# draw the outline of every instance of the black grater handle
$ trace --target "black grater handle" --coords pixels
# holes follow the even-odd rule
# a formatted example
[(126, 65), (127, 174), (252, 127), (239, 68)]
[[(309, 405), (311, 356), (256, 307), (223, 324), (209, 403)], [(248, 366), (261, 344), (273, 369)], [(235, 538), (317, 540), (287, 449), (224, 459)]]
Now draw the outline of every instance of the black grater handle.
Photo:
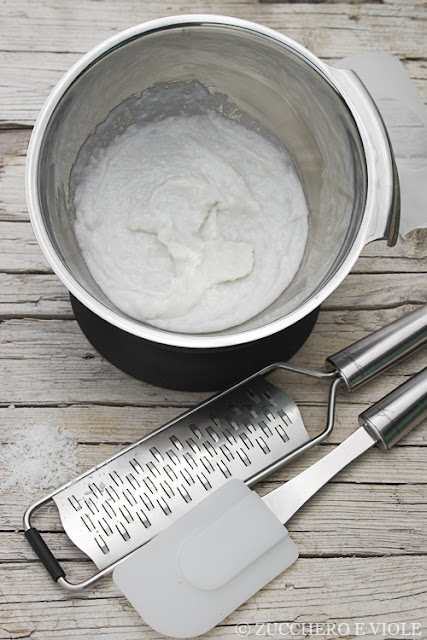
[(52, 578), (56, 582), (60, 577), (65, 578), (65, 573), (60, 565), (36, 528), (32, 527), (25, 531), (25, 536), (38, 557), (42, 562)]

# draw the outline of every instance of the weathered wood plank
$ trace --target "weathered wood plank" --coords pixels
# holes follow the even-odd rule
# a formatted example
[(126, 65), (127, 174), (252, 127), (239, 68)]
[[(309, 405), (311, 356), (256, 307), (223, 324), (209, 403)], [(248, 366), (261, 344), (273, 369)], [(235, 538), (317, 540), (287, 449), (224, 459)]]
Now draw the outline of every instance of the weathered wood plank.
[(28, 220), (28, 215), (25, 200), (25, 186), (24, 177), (26, 152), (28, 144), (30, 132), (27, 130), (16, 130), (12, 131), (1, 132), (0, 139), (0, 219), (21, 220)]
[[(338, 479), (323, 490), (286, 525), (302, 556), (316, 557), (401, 555), (427, 554), (425, 531), (427, 524), (427, 502), (425, 498), (425, 484), (411, 485), (398, 485), (352, 484)], [(6, 501), (2, 499), (3, 508), (8, 513), (0, 519), (0, 562), (37, 560), (22, 532), (22, 517), (25, 509), (41, 495), (30, 497), (18, 492), (11, 492)], [(63, 533), (56, 508), (52, 506), (36, 514), (34, 522), (59, 561), (83, 560), (87, 557), (71, 542), (67, 535)], [(262, 483), (255, 489), (261, 495), (276, 487), (278, 483)], [(405, 481), (405, 475), (401, 473), (400, 479)], [(370, 463), (376, 464), (372, 457)]]
[(71, 306), (68, 291), (55, 275), (5, 274), (0, 274), (0, 318), (22, 317), (69, 318), (74, 318)]
[[(427, 304), (427, 272), (406, 274), (402, 273), (362, 274), (350, 273), (336, 291), (323, 302), (322, 308), (327, 311), (338, 310), (380, 309), (405, 304)], [(57, 277), (53, 274), (16, 274), (0, 273), (0, 317), (4, 319), (33, 317), (38, 318), (73, 318), (68, 292)], [(420, 260), (419, 265), (424, 264)]]
[[(6, 78), (7, 85), (0, 87), (0, 127), (7, 127), (24, 125), (29, 126), (33, 125), (46, 99), (58, 81), (80, 56), (74, 54), (52, 53), (21, 53), (17, 59), (15, 54), (0, 52), (0, 76)], [(427, 83), (425, 79), (414, 77), (413, 81), (422, 98), (427, 101)], [(346, 56), (356, 52), (362, 52), (367, 49), (378, 49), (378, 45), (374, 43), (355, 45), (347, 50)], [(303, 44), (318, 54), (317, 49), (307, 43), (300, 35), (299, 40)], [(384, 46), (380, 47), (390, 53), (398, 54)], [(421, 56), (421, 52), (415, 51), (414, 57)], [(14, 83), (14, 88), (9, 87)], [(284, 30), (287, 35), (291, 34)], [(297, 36), (292, 36), (297, 40)]]
[[(427, 540), (425, 534), (427, 518), (426, 482), (414, 484), (387, 484), (387, 479), (399, 482), (416, 482), (427, 459), (426, 447), (416, 448), (417, 456), (412, 447), (401, 447), (393, 451), (394, 457), (386, 456), (375, 450), (371, 452), (332, 482), (316, 496), (289, 522), (288, 529), (299, 545), (301, 555), (324, 556), (427, 554)], [(33, 558), (28, 542), (9, 532), (22, 529), (22, 516), (28, 505), (49, 491), (27, 493), (18, 488), (1, 495), (2, 508), (0, 516), (0, 530), (10, 534), (4, 537), (0, 532), (1, 559)], [(331, 448), (324, 446), (317, 451), (274, 476), (276, 482), (261, 482), (255, 489), (263, 495), (316, 459)], [(53, 504), (36, 513), (33, 524), (42, 531), (57, 532), (63, 531), (56, 508)], [(55, 542), (61, 560), (76, 557), (65, 537), (61, 535)], [(91, 456), (86, 455), (85, 459), (92, 457), (100, 462), (111, 447), (92, 447)], [(375, 484), (376, 477), (383, 484)]]
[[(377, 640), (386, 636), (369, 633), (369, 623), (416, 621), (423, 634), (427, 623), (426, 593), (427, 589), (427, 559), (423, 557), (357, 558), (300, 559), (290, 568), (242, 606), (221, 625), (204, 636), (208, 638), (236, 638), (236, 623), (252, 624), (250, 630), (254, 635), (262, 622), (279, 620), (283, 622), (301, 621), (348, 623), (353, 630), (356, 622), (364, 622), (366, 626), (365, 640)], [(148, 628), (120, 593), (110, 578), (104, 579), (98, 586), (78, 595), (69, 595), (56, 586), (39, 565), (17, 563), (0, 566), (3, 601), (0, 611), (2, 621), (0, 639), (30, 637), (34, 640), (49, 640), (60, 636), (70, 638), (107, 638), (121, 640), (160, 639), (159, 635)], [(86, 571), (82, 563), (65, 563), (65, 570), (81, 579)], [(276, 633), (273, 638), (284, 637)]]
[[(84, 337), (75, 321), (26, 319), (22, 320), (7, 320), (1, 325), (2, 347), (2, 358), (23, 361), (27, 358), (32, 364), (39, 359), (52, 358), (62, 361), (66, 358), (72, 358), (75, 362), (86, 361), (88, 368), (90, 365), (99, 366), (101, 358)], [(415, 305), (403, 305), (403, 307), (366, 310), (323, 310), (310, 338), (294, 358), (294, 362), (303, 363), (307, 365), (311, 362), (312, 366), (323, 366), (325, 357), (381, 327), (415, 309)], [(426, 355), (422, 350), (418, 356), (416, 355), (394, 370), (401, 372), (414, 373), (414, 368), (422, 364)], [(280, 373), (274, 374), (278, 380), (288, 378), (291, 374)], [(314, 380), (314, 384), (320, 384)]]
[(62, 76), (77, 60), (81, 56), (77, 54), (65, 53), (44, 53), (22, 52), (16, 53), (8, 51), (0, 51), (0, 75), (2, 79), (2, 85), (0, 89), (0, 126), (8, 126), (33, 125), (41, 108), (51, 91)]
[(396, 247), (387, 247), (384, 242), (374, 242), (366, 246), (351, 273), (381, 272), (398, 273), (425, 271), (427, 266), (427, 229), (418, 229), (411, 232), (403, 239), (400, 235)]
[[(311, 4), (325, 4), (323, 5), (332, 4), (352, 4), (359, 5), (372, 3), (373, 4), (382, 4), (383, 0), (311, 0)], [(280, 3), (287, 4), (285, 3), (294, 4), (308, 4), (308, 0), (257, 0), (262, 4), (269, 4)]]
[[(7, 273), (25, 273), (32, 272), (53, 273), (45, 259), (37, 242), (29, 222), (20, 222), (0, 221), (0, 272)], [(1, 184), (1, 174), (0, 176), (0, 186)]]
[[(72, 405), (60, 407), (0, 407), (1, 443), (12, 442), (18, 428), (35, 428), (43, 423), (53, 428), (61, 427), (73, 433), (78, 443), (95, 446), (102, 444), (117, 445), (119, 449), (138, 440), (183, 413), (185, 407), (138, 407), (128, 406)], [(354, 404), (352, 394), (342, 391), (336, 417), (334, 430), (327, 440), (326, 444), (339, 444), (357, 428), (357, 416), (369, 406), (368, 402)], [(326, 408), (324, 402), (310, 404), (310, 397), (298, 403), (306, 427), (312, 435), (323, 430), (326, 416)], [(427, 446), (427, 429), (420, 426), (405, 437), (402, 447), (410, 447)], [(400, 447), (402, 443), (397, 443), (395, 451)], [(95, 464), (96, 459), (86, 465)], [(374, 481), (381, 482), (381, 476)], [(385, 460), (385, 464), (390, 465), (390, 461)], [(415, 481), (423, 481), (423, 477), (419, 478)]]
[(325, 309), (377, 309), (404, 304), (424, 304), (427, 300), (427, 275), (423, 273), (375, 274), (376, 273), (355, 274), (351, 273), (323, 304)]
[[(375, 448), (365, 454), (359, 462), (354, 463), (342, 472), (334, 482), (360, 484), (398, 484), (402, 483), (411, 484), (427, 484), (427, 477), (420, 475), (420, 469), (426, 468), (427, 460), (427, 446), (407, 446), (406, 441), (404, 446), (396, 447), (386, 455)], [(100, 443), (95, 445), (77, 445), (76, 450), (78, 465), (74, 476), (69, 477), (69, 480), (98, 464), (120, 451), (124, 445)], [(336, 445), (327, 443), (313, 449), (308, 452), (301, 458), (289, 464), (273, 475), (272, 480), (279, 483), (284, 482), (315, 462), (334, 449)], [(22, 504), (24, 505), (32, 498), (39, 498), (35, 489), (28, 487), (29, 494), (25, 495)], [(421, 439), (423, 436), (427, 445), (427, 423), (418, 427)], [(9, 489), (6, 493), (0, 489), (0, 494), (5, 505), (9, 499)], [(10, 441), (6, 431), (5, 438), (2, 434), (2, 447), (7, 447)], [(2, 474), (5, 481), (11, 469), (4, 469)], [(352, 419), (353, 432), (358, 426), (357, 420)], [(14, 505), (16, 501), (14, 489), (10, 497)], [(45, 487), (45, 493), (57, 487)], [(37, 425), (29, 424), (28, 428), (36, 429)], [(13, 433), (11, 437), (13, 443)]]
[[(365, 248), (351, 273), (382, 273), (402, 273), (427, 272), (427, 229), (419, 229), (412, 232), (404, 239), (400, 237), (395, 247), (387, 247), (384, 242), (379, 241), (372, 243)], [(53, 273), (45, 259), (38, 245), (29, 222), (25, 221), (15, 221), (7, 220), (0, 220), (0, 272), (9, 273)], [(24, 200), (24, 192), (20, 190), (22, 200)], [(0, 172), (0, 188), (2, 185), (2, 177)], [(0, 142), (4, 134), (0, 133)], [(22, 210), (25, 206), (22, 202)]]
[[(425, 486), (387, 486), (381, 487), (362, 485), (355, 487), (337, 482), (332, 484), (301, 511), (287, 526), (293, 539), (298, 546), (300, 555), (307, 557), (370, 556), (427, 554), (427, 545), (424, 533), (427, 521), (427, 507), (425, 499)], [(19, 505), (8, 501), (4, 506), (13, 509), (8, 522), (0, 524), (0, 562), (33, 561), (38, 560), (22, 533), (22, 514), (32, 500), (21, 499)], [(59, 562), (88, 559), (62, 531), (58, 515), (52, 507), (52, 514), (37, 515), (34, 521), (43, 533), (43, 537)], [(266, 486), (258, 490), (260, 494), (265, 492)], [(278, 485), (269, 484), (268, 489)], [(415, 502), (421, 503), (414, 507)]]
[[(94, 3), (65, 2), (44, 4), (20, 0), (18, 7), (9, 2), (4, 3), (3, 15), (5, 24), (2, 48), (7, 51), (74, 52), (83, 53), (99, 42), (121, 30), (144, 21), (169, 15), (188, 13), (218, 13), (261, 22), (267, 26), (286, 31), (292, 38), (306, 31), (305, 36), (323, 44), (324, 49), (317, 55), (344, 56), (357, 43), (361, 48), (368, 40), (370, 45), (377, 44), (378, 33), (384, 46), (398, 48), (407, 54), (419, 47), (421, 57), (425, 52), (423, 37), (423, 20), (425, 16), (423, 5), (415, 0), (387, 0), (382, 3), (365, 3), (357, 7), (350, 3), (321, 5), (315, 3), (293, 4), (288, 3), (261, 5), (251, 0), (223, 0), (182, 2), (175, 0), (163, 4), (153, 0), (149, 0), (137, 6), (130, 0), (120, 1), (120, 10), (113, 0)], [(405, 30), (400, 29), (405, 20)], [(18, 41), (15, 36), (18, 31), (20, 37)], [(334, 32), (338, 29), (342, 30), (341, 34)]]
[[(85, 403), (179, 406), (193, 405), (202, 399), (206, 394), (183, 392), (161, 389), (138, 381), (124, 374), (98, 355), (83, 335), (75, 321), (51, 320), (11, 320), (1, 323), (3, 383), (0, 390), (0, 403), (38, 405), (42, 404)], [(323, 312), (320, 319), (308, 341), (295, 357), (293, 362), (309, 364), (314, 367), (323, 367), (325, 357), (346, 346), (413, 308), (409, 306), (404, 309)], [(367, 387), (352, 393), (352, 402), (373, 402), (399, 384), (408, 376), (425, 367), (425, 349), (375, 380)], [(325, 401), (327, 396), (327, 385), (317, 380), (304, 380), (303, 386), (301, 377), (277, 371), (271, 379), (285, 386), (296, 401), (309, 399), (313, 403)]]
[[(334, 60), (356, 52), (377, 49), (380, 41), (382, 50), (410, 60), (410, 72), (419, 91), (427, 99), (427, 86), (425, 68), (425, 38), (422, 6), (413, 0), (401, 4), (392, 2), (360, 5), (344, 4), (259, 4), (254, 2), (222, 1), (185, 4), (171, 2), (166, 11), (156, 2), (143, 3), (137, 13), (131, 0), (126, 0), (118, 11), (113, 2), (102, 2), (102, 11), (98, 3), (79, 6), (75, 5), (72, 10), (66, 4), (46, 6), (42, 3), (17, 11), (6, 3), (4, 20), (14, 28), (5, 29), (0, 56), (0, 71), (3, 81), (0, 91), (0, 124), (9, 127), (11, 123), (31, 125), (52, 88), (68, 68), (86, 51), (104, 39), (123, 29), (148, 19), (179, 13), (209, 12), (235, 16), (257, 21), (279, 30), (302, 43), (321, 57)], [(25, 28), (29, 20), (27, 11), (31, 12), (32, 29)], [(21, 24), (20, 39), (14, 37)], [(417, 73), (412, 72), (414, 65), (418, 65)], [(405, 29), (400, 26), (406, 18)], [(25, 7), (30, 1), (19, 3)]]

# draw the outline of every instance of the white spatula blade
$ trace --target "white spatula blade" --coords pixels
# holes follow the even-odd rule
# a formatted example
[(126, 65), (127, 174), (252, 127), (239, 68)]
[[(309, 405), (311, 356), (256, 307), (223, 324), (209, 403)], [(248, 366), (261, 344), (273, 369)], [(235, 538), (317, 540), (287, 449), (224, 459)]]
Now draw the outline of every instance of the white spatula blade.
[(286, 529), (258, 496), (240, 480), (230, 480), (227, 484), (218, 489), (156, 537), (124, 560), (113, 572), (113, 579), (129, 601), (147, 623), (158, 632), (170, 637), (187, 638), (204, 634), (219, 623), (260, 589), (292, 564), (298, 557), (297, 547), (289, 537)]

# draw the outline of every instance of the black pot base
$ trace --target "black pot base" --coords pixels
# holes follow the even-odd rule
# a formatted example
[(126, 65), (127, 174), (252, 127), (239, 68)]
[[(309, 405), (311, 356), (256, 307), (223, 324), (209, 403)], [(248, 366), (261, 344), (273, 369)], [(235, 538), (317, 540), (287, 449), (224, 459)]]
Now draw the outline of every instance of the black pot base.
[(308, 338), (316, 322), (319, 311), (319, 307), (297, 323), (275, 334), (250, 343), (230, 347), (209, 349), (189, 349), (160, 344), (137, 337), (118, 328), (96, 315), (70, 294), (71, 304), (78, 324), (89, 341), (101, 355), (124, 372), (140, 380), (154, 385), (171, 389), (191, 391), (211, 391), (218, 390), (231, 386), (267, 365), (277, 361), (286, 361), (297, 352)]

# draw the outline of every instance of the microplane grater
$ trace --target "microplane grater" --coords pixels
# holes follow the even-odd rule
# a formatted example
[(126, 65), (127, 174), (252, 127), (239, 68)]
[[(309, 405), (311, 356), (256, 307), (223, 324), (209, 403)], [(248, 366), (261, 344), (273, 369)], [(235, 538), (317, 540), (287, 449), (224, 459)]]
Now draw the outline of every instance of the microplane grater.
[(64, 529), (72, 541), (92, 559), (99, 569), (103, 569), (145, 543), (230, 478), (236, 478), (251, 484), (267, 473), (271, 467), (290, 452), (309, 440), (299, 410), (288, 394), (262, 377), (256, 377), (233, 390), (215, 397), (154, 432), (91, 470), (56, 493), (53, 498), (58, 508)]
[[(328, 357), (330, 371), (315, 370), (285, 362), (272, 363), (243, 381), (209, 399), (70, 482), (30, 505), (25, 512), (23, 520), (25, 536), (55, 582), (70, 591), (77, 591), (89, 586), (130, 559), (147, 542), (230, 478), (240, 479), (250, 486), (326, 439), (334, 428), (336, 396), (339, 387), (345, 385), (349, 391), (360, 386), (427, 344), (427, 304)], [(98, 572), (78, 583), (68, 581), (65, 572), (31, 521), (33, 513), (52, 500), (56, 502), (65, 530), (69, 536), (98, 566)], [(285, 392), (266, 380), (265, 376), (279, 369), (329, 382), (326, 425), (323, 431), (309, 439), (297, 406)]]

